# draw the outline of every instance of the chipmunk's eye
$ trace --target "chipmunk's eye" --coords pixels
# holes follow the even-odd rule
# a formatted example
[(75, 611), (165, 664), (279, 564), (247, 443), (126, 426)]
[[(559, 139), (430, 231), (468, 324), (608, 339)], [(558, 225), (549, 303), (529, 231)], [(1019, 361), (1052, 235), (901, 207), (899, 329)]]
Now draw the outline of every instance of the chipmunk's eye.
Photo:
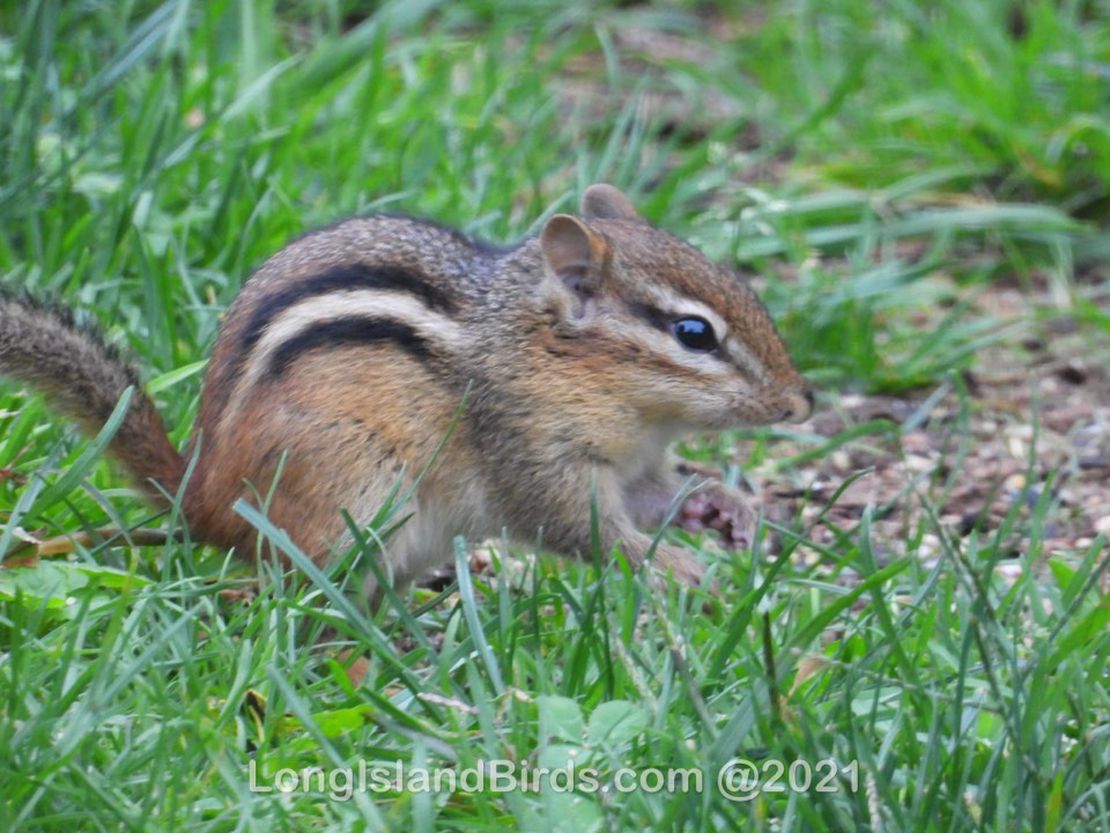
[(684, 346), (692, 350), (707, 352), (713, 350), (719, 345), (711, 324), (703, 318), (695, 316), (691, 316), (675, 320), (672, 325), (672, 331), (676, 339)]

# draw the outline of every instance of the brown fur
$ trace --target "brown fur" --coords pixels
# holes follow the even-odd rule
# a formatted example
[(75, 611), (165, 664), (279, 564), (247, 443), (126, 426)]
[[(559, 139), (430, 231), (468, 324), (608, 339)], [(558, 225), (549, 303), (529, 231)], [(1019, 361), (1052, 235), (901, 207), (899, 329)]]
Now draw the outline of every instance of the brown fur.
[(106, 346), (94, 329), (77, 325), (68, 310), (38, 303), (26, 297), (0, 294), (0, 372), (31, 384), (47, 395), (54, 406), (90, 435), (100, 430), (129, 386), (133, 391), (130, 407), (109, 448), (154, 503), (164, 503), (164, 493), (173, 494), (179, 486), (184, 464), (181, 457), (169, 443), (162, 420), (151, 400), (142, 391), (136, 371), (121, 361), (114, 350)]
[[(483, 537), (507, 530), (512, 536), (569, 555), (590, 551), (591, 503), (596, 494), (604, 553), (620, 543), (634, 565), (647, 558), (652, 538), (638, 527), (657, 525), (683, 482), (666, 455), (666, 445), (683, 432), (766, 422), (808, 413), (805, 388), (763, 306), (734, 273), (710, 263), (691, 247), (639, 219), (623, 195), (606, 185), (589, 189), (580, 218), (555, 216), (540, 236), (510, 250), (492, 250), (455, 232), (406, 217), (352, 219), (296, 240), (258, 269), (229, 309), (209, 364), (194, 442), (199, 461), (185, 494), (185, 514), (196, 537), (249, 550), (253, 531), (231, 508), (237, 498), (266, 503), (270, 517), (316, 558), (324, 560), (345, 531), (340, 508), (365, 525), (399, 478), (407, 489), (428, 468), (405, 512), (413, 516), (387, 545), (387, 563), (401, 580), (449, 558), (451, 536)], [(95, 337), (35, 305), (7, 300), (0, 308), (0, 370), (40, 387), (87, 430), (95, 430), (134, 375)], [(721, 355), (695, 355), (632, 312), (662, 292), (712, 308), (757, 366), (733, 367)], [(139, 396), (111, 450), (136, 478), (176, 490), (183, 469), (148, 398)], [(655, 558), (684, 581), (697, 581), (702, 567), (683, 550), (663, 544)], [(738, 517), (749, 513), (739, 495), (719, 489)], [(437, 461), (428, 469), (456, 414), (459, 420)], [(288, 363), (277, 363), (278, 347), (291, 344)], [(310, 340), (317, 327), (335, 341)]]

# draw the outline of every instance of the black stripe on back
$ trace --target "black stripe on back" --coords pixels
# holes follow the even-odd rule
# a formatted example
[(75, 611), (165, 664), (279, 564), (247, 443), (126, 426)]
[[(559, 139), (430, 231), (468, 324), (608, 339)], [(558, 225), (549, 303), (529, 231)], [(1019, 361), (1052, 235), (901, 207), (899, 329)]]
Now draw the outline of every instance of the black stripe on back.
[(336, 319), (316, 324), (284, 342), (275, 350), (269, 362), (267, 373), (268, 379), (277, 379), (302, 355), (319, 347), (341, 344), (372, 344), (391, 342), (423, 362), (430, 356), (427, 340), (409, 325), (392, 319), (367, 317), (350, 317)]
[(336, 292), (371, 289), (389, 290), (407, 292), (419, 298), (430, 308), (446, 312), (454, 310), (454, 300), (441, 289), (422, 280), (418, 274), (403, 268), (392, 266), (377, 266), (355, 263), (334, 267), (272, 294), (256, 307), (241, 337), (241, 355), (246, 356), (272, 321), (287, 309), (306, 299)]

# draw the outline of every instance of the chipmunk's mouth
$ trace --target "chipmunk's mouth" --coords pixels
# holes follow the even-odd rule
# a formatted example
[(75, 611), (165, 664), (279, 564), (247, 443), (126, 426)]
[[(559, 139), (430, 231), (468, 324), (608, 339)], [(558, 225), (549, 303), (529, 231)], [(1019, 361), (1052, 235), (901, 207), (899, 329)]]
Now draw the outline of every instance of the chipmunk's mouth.
[(783, 422), (802, 423), (810, 417), (814, 408), (814, 395), (808, 387), (794, 390), (764, 389), (757, 393), (744, 395), (734, 413), (734, 427), (753, 427)]

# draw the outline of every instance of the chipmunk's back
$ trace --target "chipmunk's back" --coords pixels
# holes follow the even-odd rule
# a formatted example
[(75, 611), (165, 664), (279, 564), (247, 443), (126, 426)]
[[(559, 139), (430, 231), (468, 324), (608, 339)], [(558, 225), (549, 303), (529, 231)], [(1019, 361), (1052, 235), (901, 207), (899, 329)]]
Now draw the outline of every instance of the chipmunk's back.
[(452, 370), (466, 338), (460, 322), (475, 295), (482, 293), (498, 250), (439, 225), (406, 217), (378, 216), (348, 220), (300, 237), (266, 262), (249, 280), (227, 312), (206, 378), (198, 422), (201, 465), (188, 493), (190, 517), (229, 543), (242, 543), (250, 532), (224, 508), (240, 494), (265, 493), (280, 473), (281, 494), (296, 495), (274, 515), (295, 520), (315, 547), (341, 530), (342, 518), (322, 508), (343, 494), (381, 494), (374, 481), (398, 476), (394, 458), (404, 460), (409, 468), (422, 465), (448, 430), (448, 416), (456, 409), (466, 384)]

